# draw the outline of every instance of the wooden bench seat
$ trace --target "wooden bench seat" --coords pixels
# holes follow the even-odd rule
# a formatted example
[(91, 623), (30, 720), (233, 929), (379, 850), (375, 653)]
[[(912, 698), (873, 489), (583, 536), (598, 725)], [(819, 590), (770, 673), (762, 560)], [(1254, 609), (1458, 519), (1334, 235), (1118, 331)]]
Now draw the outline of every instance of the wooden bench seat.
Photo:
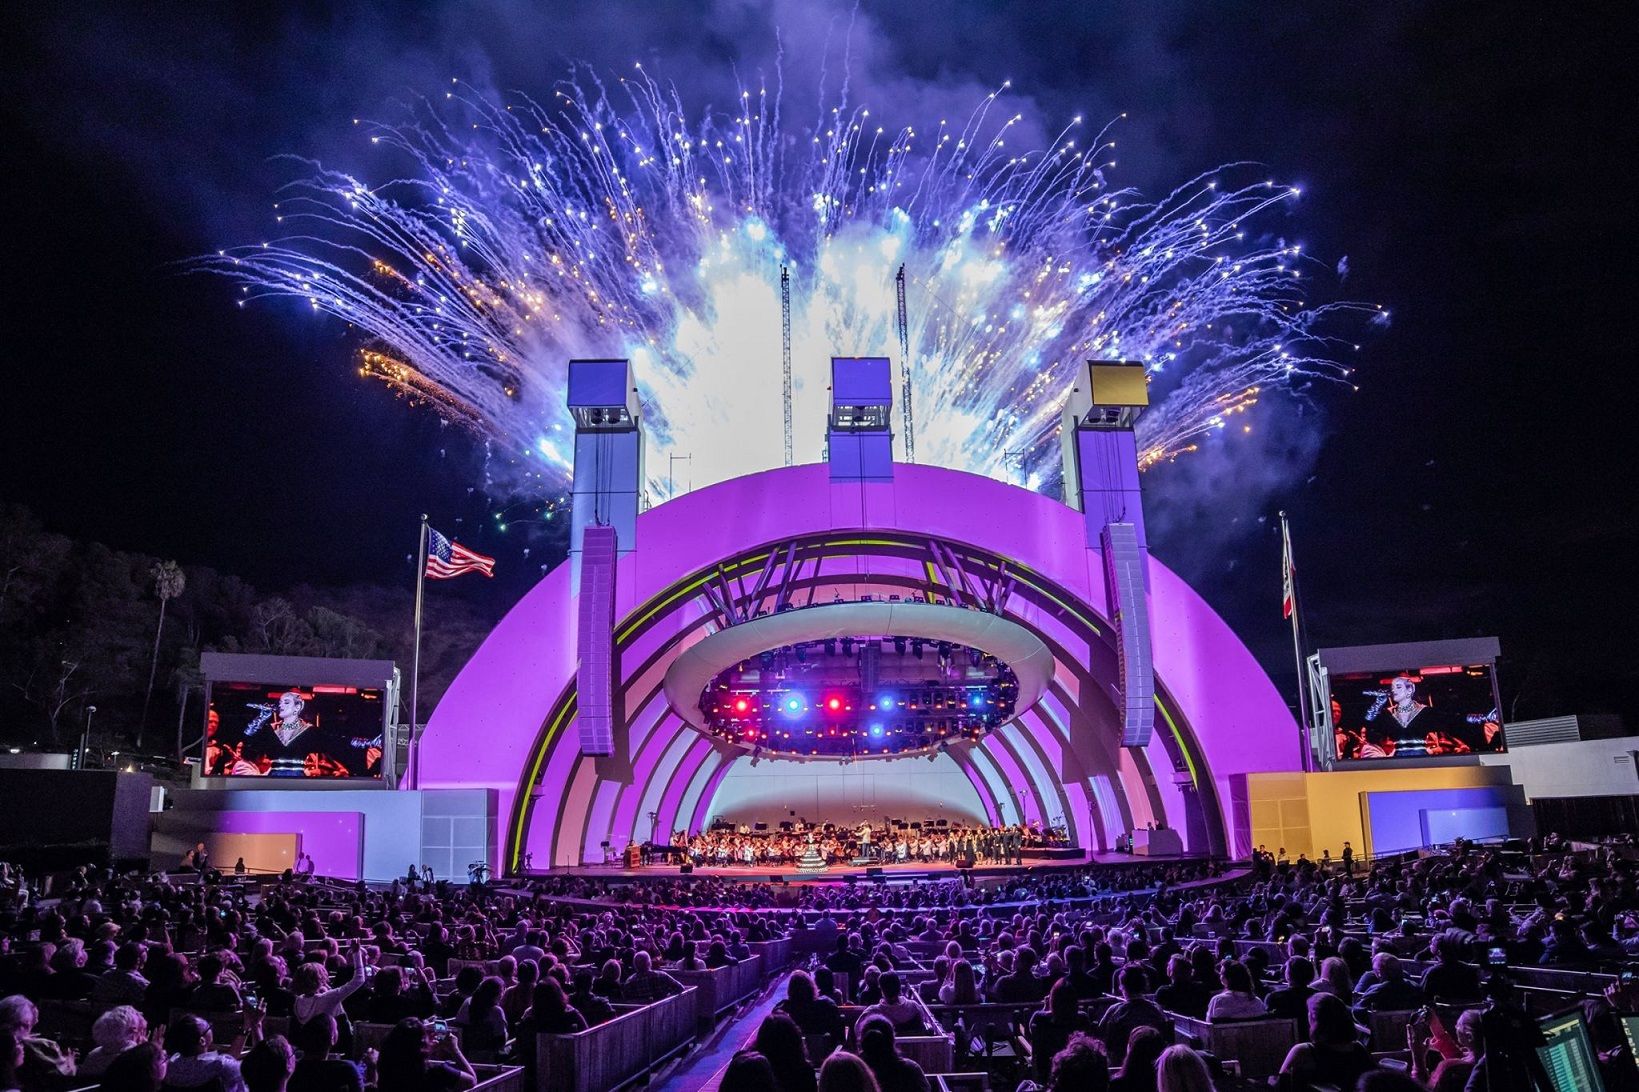
[(754, 956), (735, 965), (696, 971), (665, 969), (667, 973), (684, 985), (695, 987), (699, 992), (696, 1017), (705, 1025), (713, 1023), (718, 1015), (755, 993), (762, 985), (762, 965), (760, 957)]
[(1258, 1079), (1277, 1074), (1290, 1049), (1299, 1041), (1296, 1021), (1289, 1019), (1259, 1020), (1214, 1023), (1168, 1012), (1179, 1039), (1222, 1059), (1238, 1061), (1242, 1076)]
[(691, 986), (682, 993), (641, 1007), (618, 1007), (616, 1017), (585, 1031), (569, 1034), (543, 1034), (536, 1037), (536, 1083), (538, 1092), (610, 1092), (648, 1074), (690, 1042), (696, 1034), (700, 990)]

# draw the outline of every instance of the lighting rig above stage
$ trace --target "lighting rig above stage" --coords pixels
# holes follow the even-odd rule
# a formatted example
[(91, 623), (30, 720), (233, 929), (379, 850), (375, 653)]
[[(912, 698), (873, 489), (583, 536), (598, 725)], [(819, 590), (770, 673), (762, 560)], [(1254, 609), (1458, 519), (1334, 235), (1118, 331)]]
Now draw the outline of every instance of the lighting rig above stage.
[(716, 674), (702, 691), (699, 703), (707, 731), (730, 742), (751, 745), (772, 753), (832, 757), (906, 754), (958, 741), (972, 741), (1014, 718), (1019, 690), (1018, 678), (1008, 665), (978, 649), (948, 641), (899, 636), (829, 637), (765, 650)]
[(1054, 669), (1052, 653), (1036, 634), (1008, 619), (984, 610), (870, 595), (859, 600), (789, 607), (734, 623), (699, 640), (676, 658), (663, 685), (670, 705), (691, 725), (725, 745), (783, 759), (889, 759), (972, 744), (1026, 713), (1041, 698)]

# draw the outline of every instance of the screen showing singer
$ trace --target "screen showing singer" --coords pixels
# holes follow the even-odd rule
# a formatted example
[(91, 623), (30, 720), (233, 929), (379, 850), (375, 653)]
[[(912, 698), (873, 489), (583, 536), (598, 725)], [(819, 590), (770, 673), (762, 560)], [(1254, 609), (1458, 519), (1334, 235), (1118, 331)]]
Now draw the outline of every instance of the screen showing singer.
[(382, 770), (384, 712), (382, 690), (339, 686), (213, 682), (205, 736), (204, 770), (206, 776), (289, 778), (380, 778)]
[(1492, 671), (1488, 665), (1426, 667), (1364, 673), (1330, 675), (1331, 710), (1339, 760), (1405, 759), (1502, 752), (1506, 748)]

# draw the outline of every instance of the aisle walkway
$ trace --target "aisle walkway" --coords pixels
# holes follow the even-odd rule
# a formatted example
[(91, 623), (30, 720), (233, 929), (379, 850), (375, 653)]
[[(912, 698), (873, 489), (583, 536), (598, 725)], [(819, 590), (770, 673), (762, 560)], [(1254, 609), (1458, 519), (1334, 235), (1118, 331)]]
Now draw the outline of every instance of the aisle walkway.
[(723, 1072), (735, 1052), (753, 1040), (762, 1021), (784, 997), (789, 971), (775, 976), (738, 1015), (719, 1025), (710, 1038), (675, 1071), (656, 1086), (657, 1092), (716, 1092)]

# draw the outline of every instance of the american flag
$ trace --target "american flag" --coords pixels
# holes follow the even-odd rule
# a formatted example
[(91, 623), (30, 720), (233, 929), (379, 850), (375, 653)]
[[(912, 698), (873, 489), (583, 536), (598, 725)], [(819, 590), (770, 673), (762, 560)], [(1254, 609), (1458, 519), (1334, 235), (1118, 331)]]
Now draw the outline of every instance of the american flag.
[(432, 579), (450, 579), (471, 571), (475, 571), (492, 578), (495, 560), (480, 554), (451, 540), (429, 526), (426, 531), (429, 535), (425, 576)]

